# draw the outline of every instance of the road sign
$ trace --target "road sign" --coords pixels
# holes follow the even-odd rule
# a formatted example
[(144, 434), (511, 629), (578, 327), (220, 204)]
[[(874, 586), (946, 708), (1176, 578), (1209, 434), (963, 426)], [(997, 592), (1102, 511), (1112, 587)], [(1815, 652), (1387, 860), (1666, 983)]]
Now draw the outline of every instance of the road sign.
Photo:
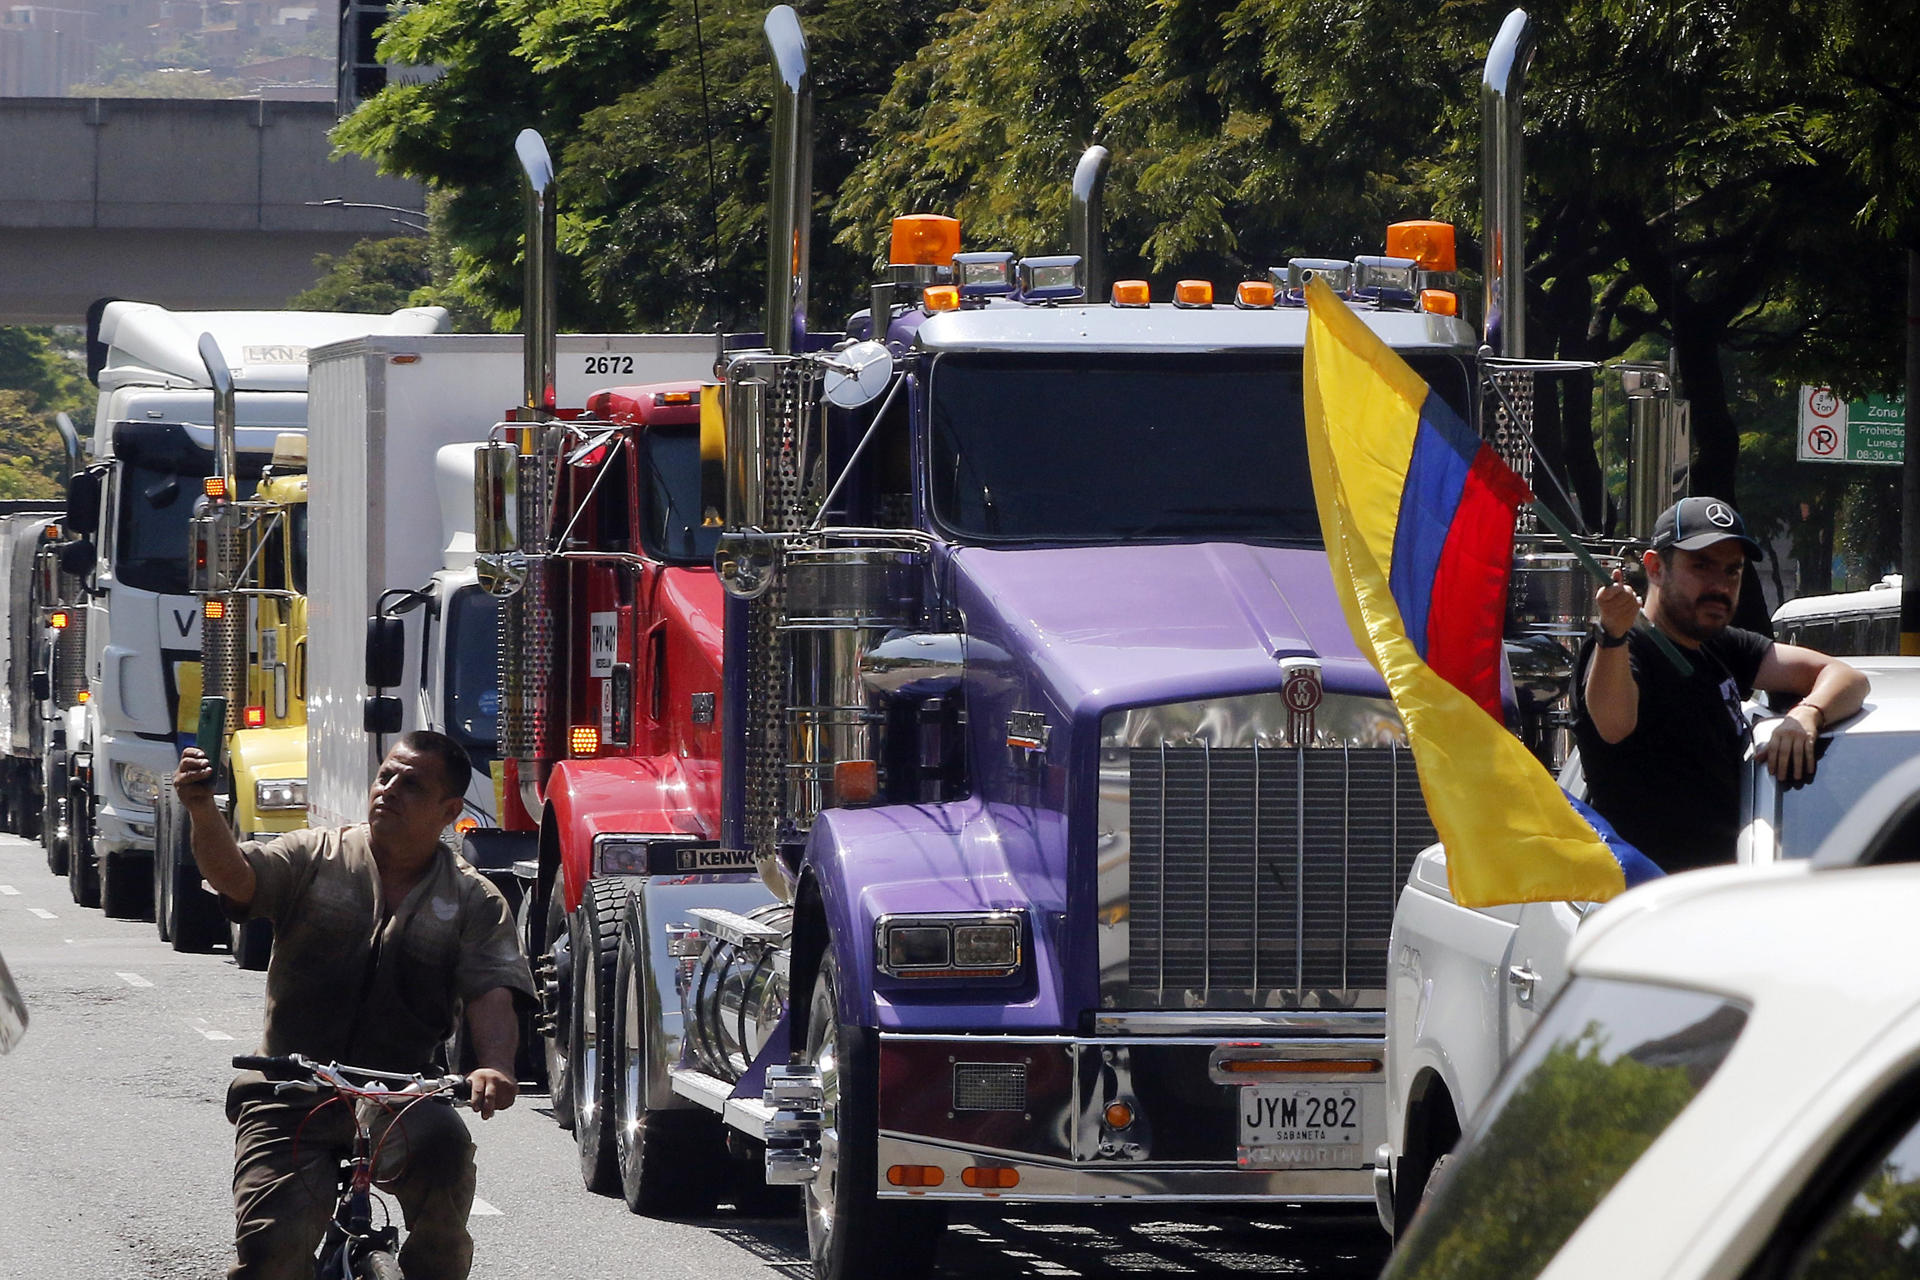
[(1797, 457), (1800, 461), (1900, 465), (1904, 457), (1905, 427), (1904, 395), (1873, 395), (1849, 402), (1841, 401), (1830, 387), (1800, 387)]

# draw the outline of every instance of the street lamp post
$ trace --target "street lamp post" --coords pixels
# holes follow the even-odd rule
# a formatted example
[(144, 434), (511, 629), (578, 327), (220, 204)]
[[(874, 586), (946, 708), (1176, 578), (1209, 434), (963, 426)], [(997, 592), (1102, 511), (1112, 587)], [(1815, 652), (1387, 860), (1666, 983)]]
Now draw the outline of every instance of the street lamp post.
[[(304, 201), (305, 206), (347, 209), (371, 209), (384, 211), (398, 215), (388, 220), (413, 232), (424, 234), (428, 231), (426, 212), (378, 203), (349, 201), (339, 197), (331, 197), (318, 200)], [(408, 219), (421, 219), (417, 223)]]

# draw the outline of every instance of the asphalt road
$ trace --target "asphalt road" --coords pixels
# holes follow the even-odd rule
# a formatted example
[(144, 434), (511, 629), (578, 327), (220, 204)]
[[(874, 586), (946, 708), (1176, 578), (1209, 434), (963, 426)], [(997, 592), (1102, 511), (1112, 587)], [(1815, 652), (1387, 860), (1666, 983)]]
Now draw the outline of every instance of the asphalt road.
[[(111, 920), (71, 903), (64, 880), (50, 876), (38, 845), (0, 835), (0, 947), (27, 1001), (32, 1022), (19, 1048), (0, 1060), (0, 1280), (217, 1277), (231, 1258), (231, 1131), (222, 1112), (231, 1055), (253, 1049), (262, 1011), (263, 975), (239, 971), (225, 955), (179, 955), (159, 942), (151, 924)], [(807, 1275), (804, 1235), (796, 1218), (722, 1215), (693, 1223), (637, 1217), (619, 1201), (583, 1191), (571, 1137), (551, 1123), (543, 1096), (531, 1095), (485, 1124), (470, 1118), (479, 1149), (475, 1276), (503, 1279), (627, 1280), (632, 1276), (718, 1280)], [(1318, 1219), (1296, 1214), (1198, 1213), (1162, 1208), (957, 1217), (943, 1242), (940, 1277), (1285, 1274), (1338, 1278), (1374, 1276), (1385, 1258), (1384, 1238), (1370, 1218)]]

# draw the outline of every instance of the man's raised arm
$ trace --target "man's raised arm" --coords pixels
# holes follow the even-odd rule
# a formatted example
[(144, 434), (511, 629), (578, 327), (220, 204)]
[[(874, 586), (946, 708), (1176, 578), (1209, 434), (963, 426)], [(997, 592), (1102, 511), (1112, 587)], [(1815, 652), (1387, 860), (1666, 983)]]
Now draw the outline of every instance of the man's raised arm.
[(242, 908), (251, 902), (255, 891), (255, 874), (241, 851), (215, 801), (212, 766), (207, 756), (197, 748), (187, 748), (182, 755), (172, 783), (191, 820), (191, 848), (201, 874), (216, 891)]

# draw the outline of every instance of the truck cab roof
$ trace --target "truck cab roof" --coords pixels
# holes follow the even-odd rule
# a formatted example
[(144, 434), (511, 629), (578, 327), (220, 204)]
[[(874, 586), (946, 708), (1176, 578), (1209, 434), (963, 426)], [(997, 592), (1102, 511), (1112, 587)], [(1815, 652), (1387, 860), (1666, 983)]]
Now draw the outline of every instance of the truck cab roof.
[(691, 381), (676, 381), (640, 385), (615, 387), (595, 392), (586, 399), (586, 410), (593, 417), (621, 425), (660, 426), (698, 424), (700, 417), (700, 383)]

